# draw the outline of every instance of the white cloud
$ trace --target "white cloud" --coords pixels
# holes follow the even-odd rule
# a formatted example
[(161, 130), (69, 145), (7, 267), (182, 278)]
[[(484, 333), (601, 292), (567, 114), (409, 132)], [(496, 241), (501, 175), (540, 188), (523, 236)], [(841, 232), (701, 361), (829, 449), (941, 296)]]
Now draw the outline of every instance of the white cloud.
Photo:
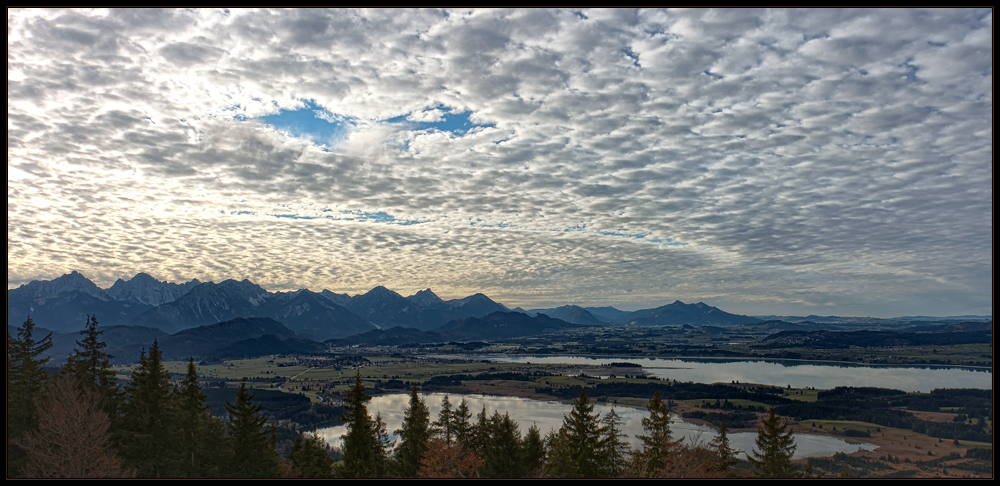
[[(484, 291), (508, 303), (531, 305), (712, 298), (730, 303), (863, 302), (844, 311), (879, 314), (882, 301), (914, 306), (914, 313), (965, 313), (990, 308), (991, 208), (992, 18), (989, 10), (592, 11), (478, 10), (276, 10), (92, 11), (10, 10), (8, 19), (8, 284), (79, 270), (100, 280), (142, 270), (203, 280), (247, 276), (265, 286), (292, 281), (311, 288), (360, 289), (382, 284), (455, 292)], [(350, 130), (330, 153), (252, 121), (256, 117), (305, 107), (308, 99), (333, 119), (354, 121)], [(288, 207), (386, 213), (399, 220), (426, 221), (417, 225), (270, 217)], [(443, 108), (490, 126), (465, 133), (418, 132), (379, 121), (403, 115), (417, 123), (443, 120)], [(681, 248), (652, 242), (668, 238), (689, 244)], [(935, 294), (969, 296), (940, 303)], [(623, 231), (646, 238), (606, 236)]]

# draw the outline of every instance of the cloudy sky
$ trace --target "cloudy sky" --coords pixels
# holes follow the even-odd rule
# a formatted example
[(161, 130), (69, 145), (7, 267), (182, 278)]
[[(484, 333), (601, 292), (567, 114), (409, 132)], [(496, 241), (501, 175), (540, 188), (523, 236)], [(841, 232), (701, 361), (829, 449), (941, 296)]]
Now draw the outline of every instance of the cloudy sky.
[(992, 11), (960, 10), (648, 10), (345, 10), (337, 11), (143, 10), (8, 10), (8, 288), (78, 270), (102, 287), (141, 271), (166, 281), (249, 279), (269, 290), (324, 289), (355, 294), (381, 284), (406, 296), (427, 286), (446, 299), (482, 292), (509, 306), (614, 305), (628, 309), (673, 302), (705, 302), (737, 313), (882, 316), (992, 314)]

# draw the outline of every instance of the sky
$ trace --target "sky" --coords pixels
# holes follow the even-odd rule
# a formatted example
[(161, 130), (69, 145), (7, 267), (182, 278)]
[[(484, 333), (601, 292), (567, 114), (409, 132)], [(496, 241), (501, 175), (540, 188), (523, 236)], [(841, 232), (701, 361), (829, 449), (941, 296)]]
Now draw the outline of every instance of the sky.
[(636, 308), (700, 301), (740, 314), (875, 316), (992, 314), (992, 15), (989, 9), (921, 10), (468, 10), (8, 10), (8, 288), (77, 270), (103, 287), (142, 271), (167, 281), (248, 279), (273, 292), (303, 288), (358, 294), (381, 284), (406, 296), (429, 287), (446, 300), (481, 292), (511, 307), (538, 308), (567, 304)]

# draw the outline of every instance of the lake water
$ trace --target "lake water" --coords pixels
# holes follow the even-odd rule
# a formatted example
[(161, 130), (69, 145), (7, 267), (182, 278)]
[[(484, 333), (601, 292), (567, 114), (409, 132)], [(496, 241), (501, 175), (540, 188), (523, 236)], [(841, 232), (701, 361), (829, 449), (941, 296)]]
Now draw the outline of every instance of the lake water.
[[(472, 422), (476, 421), (476, 416), (485, 406), (488, 416), (495, 410), (508, 413), (519, 425), (523, 436), (532, 424), (538, 427), (543, 436), (551, 430), (557, 430), (562, 424), (564, 415), (572, 410), (572, 405), (553, 401), (542, 401), (515, 397), (451, 394), (449, 398), (453, 408), (457, 408), (462, 399), (466, 399), (473, 414)], [(795, 436), (797, 447), (794, 458), (830, 456), (837, 452), (854, 452), (858, 450), (874, 450), (875, 446), (871, 444), (850, 444), (839, 438), (803, 434)], [(373, 398), (367, 407), (373, 418), (377, 412), (381, 414), (390, 432), (401, 427), (404, 412), (409, 404), (409, 394), (391, 394)], [(672, 429), (674, 438), (685, 437), (686, 441), (707, 443), (717, 435), (711, 427), (682, 422), (675, 414)], [(648, 411), (619, 406), (613, 409), (624, 420), (623, 431), (634, 448), (640, 443), (635, 436), (643, 433), (641, 419), (648, 416)], [(319, 428), (313, 432), (335, 447), (339, 447), (346, 432), (346, 426)], [(746, 452), (753, 450), (756, 433), (731, 433), (732, 448)], [(437, 419), (444, 394), (438, 393), (420, 394), (430, 410), (432, 421)], [(595, 411), (603, 416), (613, 407), (600, 403), (595, 403)]]
[(983, 368), (966, 368), (935, 366), (872, 366), (848, 364), (837, 364), (792, 360), (774, 361), (739, 359), (674, 359), (619, 357), (601, 358), (570, 356), (481, 356), (467, 358), (473, 360), (488, 360), (498, 362), (564, 364), (595, 366), (617, 362), (626, 362), (640, 365), (650, 375), (683, 382), (710, 383), (730, 383), (734, 381), (796, 388), (809, 387), (828, 390), (838, 386), (875, 387), (899, 389), (909, 392), (927, 392), (936, 388), (965, 388), (992, 389), (992, 370)]

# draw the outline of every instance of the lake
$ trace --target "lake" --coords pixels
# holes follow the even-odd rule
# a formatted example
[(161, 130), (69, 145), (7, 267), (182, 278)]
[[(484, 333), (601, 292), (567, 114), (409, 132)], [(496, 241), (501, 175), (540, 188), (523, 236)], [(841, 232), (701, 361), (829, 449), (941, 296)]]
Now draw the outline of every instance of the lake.
[[(564, 415), (572, 410), (572, 405), (553, 401), (542, 401), (516, 397), (450, 394), (449, 399), (453, 408), (457, 408), (462, 399), (466, 399), (473, 414), (472, 422), (476, 422), (476, 416), (485, 406), (488, 416), (495, 410), (508, 413), (519, 425), (523, 436), (532, 424), (537, 425), (543, 436), (550, 431), (558, 429), (562, 424)], [(874, 450), (875, 446), (871, 444), (851, 444), (839, 438), (804, 434), (795, 436), (797, 447), (794, 458), (830, 456), (837, 452), (854, 452), (858, 450)], [(401, 427), (404, 412), (409, 404), (409, 394), (392, 394), (374, 397), (367, 408), (373, 417), (380, 412), (390, 433)], [(614, 410), (624, 420), (623, 431), (634, 448), (640, 442), (635, 436), (643, 433), (641, 419), (649, 416), (647, 411), (618, 405)], [(711, 427), (682, 422), (678, 416), (673, 415), (674, 422), (672, 426), (674, 438), (685, 437), (686, 441), (707, 443), (717, 435)], [(346, 425), (318, 429), (313, 432), (337, 448), (341, 445)], [(753, 450), (756, 433), (731, 433), (732, 448), (746, 452)], [(437, 393), (421, 394), (430, 411), (432, 421), (436, 420), (441, 408), (441, 402), (445, 394)], [(595, 411), (603, 417), (613, 407), (602, 403), (595, 403)]]
[(838, 363), (789, 360), (773, 361), (742, 359), (677, 359), (618, 357), (597, 358), (574, 356), (471, 356), (466, 359), (518, 363), (572, 364), (586, 366), (598, 366), (615, 362), (626, 362), (640, 365), (649, 375), (684, 382), (709, 383), (730, 383), (734, 381), (797, 388), (812, 387), (820, 389), (830, 389), (840, 386), (873, 387), (900, 389), (909, 392), (927, 392), (936, 388), (965, 388), (992, 389), (992, 370), (985, 368), (968, 368), (937, 366), (874, 366)]

